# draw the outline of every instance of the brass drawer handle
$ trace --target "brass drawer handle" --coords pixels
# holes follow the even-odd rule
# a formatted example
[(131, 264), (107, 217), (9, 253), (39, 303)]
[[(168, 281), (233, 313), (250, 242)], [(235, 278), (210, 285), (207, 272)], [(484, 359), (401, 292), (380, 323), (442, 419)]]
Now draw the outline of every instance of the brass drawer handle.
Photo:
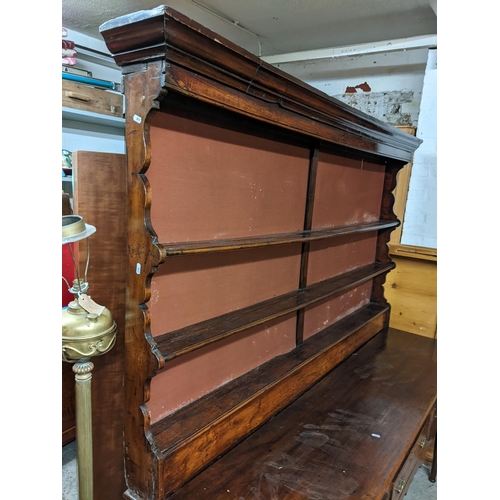
[(395, 491), (399, 494), (402, 492), (407, 481), (401, 478), (398, 483), (397, 488), (396, 486)]

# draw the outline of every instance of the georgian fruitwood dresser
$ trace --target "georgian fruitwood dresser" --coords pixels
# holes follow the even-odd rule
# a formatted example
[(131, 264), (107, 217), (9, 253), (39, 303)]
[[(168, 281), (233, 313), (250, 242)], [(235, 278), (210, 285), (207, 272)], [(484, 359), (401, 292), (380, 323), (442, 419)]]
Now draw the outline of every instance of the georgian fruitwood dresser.
[(101, 34), (123, 74), (126, 111), (127, 187), (123, 194), (127, 201), (127, 277), (125, 335), (125, 388), (124, 470), (127, 499), (365, 499), (400, 498), (435, 434), (436, 379), (435, 341), (387, 328), (390, 309), (382, 289), (387, 274), (394, 266), (386, 248), (391, 231), (399, 224), (392, 210), (396, 174), (410, 159), (421, 141), (319, 92), (166, 6), (114, 19), (101, 26)]

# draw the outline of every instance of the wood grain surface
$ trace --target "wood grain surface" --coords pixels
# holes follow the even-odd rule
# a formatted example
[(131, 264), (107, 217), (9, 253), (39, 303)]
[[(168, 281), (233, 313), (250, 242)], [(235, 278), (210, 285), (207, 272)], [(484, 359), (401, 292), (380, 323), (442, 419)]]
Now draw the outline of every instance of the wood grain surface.
[[(383, 289), (386, 274), (393, 268), (387, 245), (392, 230), (399, 224), (393, 210), (396, 173), (408, 161), (421, 141), (334, 99), (283, 72), (167, 6), (108, 21), (100, 31), (116, 63), (122, 67), (126, 101), (127, 189), (122, 193), (127, 204), (126, 243), (128, 256), (126, 301), (126, 346), (124, 458), (127, 488), (123, 496), (130, 500), (163, 499), (267, 421), (275, 422), (282, 410), (336, 366), (342, 367), (353, 352), (380, 332), (379, 343), (384, 344), (389, 308)], [(251, 472), (260, 460), (249, 451), (248, 460), (238, 463), (233, 471)], [(201, 498), (218, 498), (228, 490), (192, 490)], [(177, 394), (167, 388), (183, 377)], [(295, 347), (287, 340), (295, 323)], [(323, 399), (329, 400), (329, 388), (323, 385)], [(210, 364), (225, 364), (208, 373)], [(322, 343), (329, 334), (334, 336), (326, 346)], [(396, 467), (399, 455), (386, 466)], [(197, 385), (196, 375), (207, 377)], [(263, 494), (273, 499), (273, 489)], [(311, 437), (306, 446), (319, 442)], [(185, 498), (192, 498), (188, 485)]]
[(206, 499), (260, 499), (343, 500), (380, 499), (386, 492), (418, 436), (436, 400), (436, 341), (390, 329), (385, 346), (381, 346), (376, 337), (282, 412), (169, 498), (173, 500), (201, 498)]
[[(125, 369), (125, 301), (127, 254), (126, 234), (123, 230), (127, 223), (126, 200), (123, 194), (126, 189), (126, 158), (122, 154), (75, 151), (73, 155), (73, 167), (75, 179), (74, 200), (74, 213), (83, 217), (86, 223), (96, 226), (96, 232), (88, 239), (90, 247), (90, 263), (88, 272), (89, 294), (95, 302), (109, 309), (117, 326), (117, 335), (114, 347), (107, 354), (92, 359), (94, 366), (92, 374), (92, 409), (94, 485), (94, 500), (107, 500), (118, 497), (125, 488), (123, 460), (123, 438), (125, 411), (123, 388)], [(85, 240), (80, 245), (80, 268), (83, 273), (87, 256)]]

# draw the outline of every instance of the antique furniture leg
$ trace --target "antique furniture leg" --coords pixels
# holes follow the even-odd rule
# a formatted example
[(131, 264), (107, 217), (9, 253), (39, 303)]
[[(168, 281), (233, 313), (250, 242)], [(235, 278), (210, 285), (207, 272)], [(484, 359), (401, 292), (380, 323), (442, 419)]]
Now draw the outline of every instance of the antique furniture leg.
[(434, 483), (436, 482), (437, 468), (437, 436), (436, 436), (434, 444), (434, 451), (431, 469), (429, 475), (429, 481)]

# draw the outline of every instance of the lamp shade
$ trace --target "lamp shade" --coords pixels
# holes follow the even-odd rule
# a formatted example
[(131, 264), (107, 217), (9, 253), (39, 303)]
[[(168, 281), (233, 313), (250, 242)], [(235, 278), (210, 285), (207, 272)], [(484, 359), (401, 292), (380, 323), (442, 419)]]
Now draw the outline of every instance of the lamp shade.
[(96, 231), (96, 227), (85, 223), (82, 217), (77, 215), (66, 215), (62, 217), (62, 244), (73, 243), (89, 237)]

